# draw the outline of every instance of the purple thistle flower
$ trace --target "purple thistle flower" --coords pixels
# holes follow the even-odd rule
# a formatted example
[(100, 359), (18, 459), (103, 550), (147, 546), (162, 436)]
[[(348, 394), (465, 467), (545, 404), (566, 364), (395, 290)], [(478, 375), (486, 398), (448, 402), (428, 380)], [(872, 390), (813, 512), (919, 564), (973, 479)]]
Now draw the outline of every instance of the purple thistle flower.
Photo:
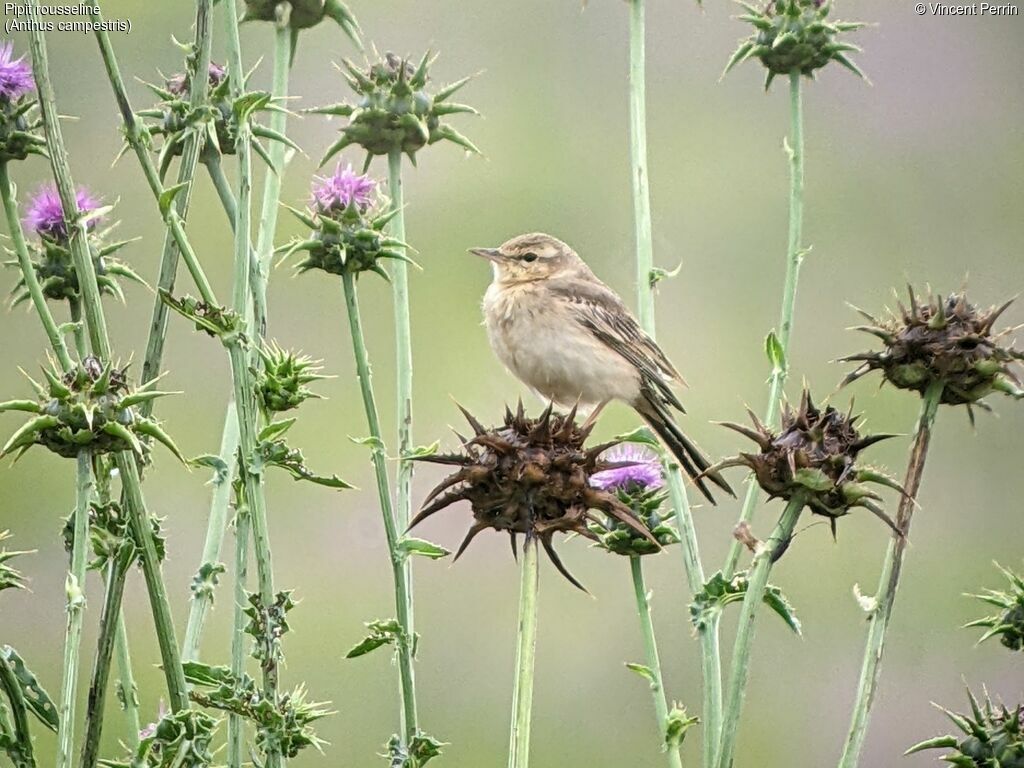
[(24, 56), (13, 59), (13, 43), (0, 44), (0, 101), (12, 102), (34, 89), (35, 84), (30, 65), (24, 60)]
[[(24, 222), (26, 227), (35, 231), (39, 236), (59, 241), (68, 240), (67, 222), (55, 184), (48, 184), (40, 188), (30, 201)], [(101, 205), (85, 188), (79, 187), (76, 193), (77, 207), (82, 214), (96, 210)], [(94, 218), (88, 222), (88, 229), (94, 228), (98, 220)]]
[(600, 471), (592, 475), (590, 479), (591, 485), (602, 490), (626, 490), (635, 485), (645, 491), (660, 488), (664, 485), (664, 478), (661, 464), (656, 455), (647, 448), (633, 444), (625, 444), (612, 448), (601, 457), (605, 461), (625, 464), (629, 465)]
[(315, 178), (312, 190), (314, 201), (319, 211), (325, 213), (340, 211), (354, 203), (361, 212), (370, 207), (377, 182), (365, 175), (357, 174), (350, 165), (343, 169), (340, 163), (331, 176)]
[(155, 736), (159, 722), (170, 712), (162, 698), (159, 702), (157, 721), (150, 723), (141, 729), (138, 735), (140, 740), (144, 740)]
[[(189, 84), (188, 76), (182, 72), (174, 75), (167, 79), (167, 89), (176, 96), (181, 97), (187, 95)], [(209, 83), (210, 88), (215, 88), (223, 82), (226, 76), (226, 69), (222, 66), (210, 60), (208, 71)]]

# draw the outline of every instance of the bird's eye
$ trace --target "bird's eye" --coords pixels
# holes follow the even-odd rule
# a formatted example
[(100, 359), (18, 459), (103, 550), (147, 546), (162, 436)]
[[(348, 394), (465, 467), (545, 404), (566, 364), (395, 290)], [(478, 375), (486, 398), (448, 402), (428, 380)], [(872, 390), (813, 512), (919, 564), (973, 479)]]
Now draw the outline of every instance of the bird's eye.
[(521, 255), (521, 260), (528, 263), (536, 261), (538, 257), (536, 253), (530, 252)]

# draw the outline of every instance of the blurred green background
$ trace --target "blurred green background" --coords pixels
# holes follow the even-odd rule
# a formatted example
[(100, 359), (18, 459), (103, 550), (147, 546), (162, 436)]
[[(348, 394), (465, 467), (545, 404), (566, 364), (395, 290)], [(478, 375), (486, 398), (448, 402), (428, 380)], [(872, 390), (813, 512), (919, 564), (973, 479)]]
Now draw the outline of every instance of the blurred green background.
[[(464, 251), (529, 230), (546, 230), (572, 243), (606, 281), (632, 301), (632, 224), (628, 169), (626, 5), (618, 0), (531, 0), (483, 2), (352, 1), (369, 43), (406, 55), (437, 49), (436, 81), (482, 72), (461, 95), (485, 116), (453, 120), (486, 154), (472, 159), (445, 143), (420, 154), (420, 169), (407, 173), (408, 235), (425, 270), (413, 274), (416, 442), (453, 444), (454, 397), (487, 422), (524, 391), (491, 357), (477, 308), (490, 273)], [(803, 267), (792, 356), (791, 396), (805, 378), (821, 397), (833, 391), (844, 369), (829, 362), (868, 343), (844, 328), (857, 320), (844, 301), (879, 311), (906, 280), (952, 291), (969, 275), (972, 298), (983, 304), (999, 302), (1024, 286), (1024, 124), (1022, 18), (943, 18), (915, 15), (912, 2), (842, 2), (842, 16), (880, 22), (857, 34), (872, 87), (834, 66), (806, 87), (807, 174), (806, 241), (815, 248)], [(682, 273), (661, 286), (658, 321), (662, 344), (687, 377), (688, 431), (714, 456), (735, 452), (740, 442), (709, 420), (741, 418), (744, 403), (763, 409), (767, 368), (761, 342), (778, 317), (785, 247), (787, 167), (781, 141), (788, 128), (785, 88), (764, 94), (760, 68), (749, 63), (719, 83), (721, 69), (744, 30), (730, 4), (653, 1), (649, 3), (650, 159), (657, 261)], [(273, 273), (271, 336), (320, 358), (335, 378), (318, 387), (330, 399), (307, 403), (293, 435), (316, 469), (338, 472), (363, 490), (337, 493), (272, 476), (268, 487), (277, 582), (301, 598), (287, 641), (286, 684), (304, 682), (338, 711), (318, 729), (330, 746), (294, 761), (297, 766), (369, 766), (396, 725), (395, 671), (386, 650), (349, 662), (342, 655), (362, 637), (362, 621), (393, 615), (390, 578), (367, 452), (347, 438), (366, 434), (337, 280), (314, 274), (294, 280), (286, 266)], [(957, 626), (985, 611), (962, 593), (1001, 585), (991, 561), (1022, 565), (1021, 407), (993, 397), (998, 418), (982, 414), (975, 432), (962, 412), (941, 413), (863, 766), (929, 766), (935, 754), (899, 757), (908, 745), (948, 729), (931, 700), (962, 709), (964, 681), (1015, 701), (1024, 685), (1019, 661)], [(800, 641), (772, 616), (761, 620), (738, 762), (742, 768), (818, 768), (837, 760), (860, 664), (865, 622), (852, 586), (872, 594), (888, 536), (885, 527), (866, 513), (841, 520), (837, 544), (823, 523), (808, 524), (773, 577), (796, 604), (806, 632)], [(583, 596), (543, 564), (533, 758), (535, 768), (662, 765), (647, 686), (622, 666), (643, 656), (626, 562), (573, 541), (562, 547), (563, 559), (596, 597)], [(503, 537), (485, 534), (458, 563), (416, 561), (421, 725), (447, 742), (443, 764), (455, 768), (503, 766), (513, 669), (518, 575)], [(0, 527), (13, 529), (15, 547), (39, 550), (18, 564), (31, 576), (31, 592), (0, 595), (0, 641), (19, 647), (54, 695), (59, 687), (65, 557), (58, 533), (74, 494), (71, 464), (33, 450), (17, 466), (0, 469)], [(110, 166), (120, 144), (119, 123), (91, 36), (56, 32), (48, 38), (61, 113), (77, 180), (117, 205), (123, 235), (141, 238), (124, 255), (147, 279), (156, 276), (161, 224), (133, 157)], [(166, 426), (189, 456), (216, 451), (230, 379), (221, 346), (172, 317), (166, 387), (187, 393), (159, 405)], [(209, 505), (205, 471), (186, 472), (162, 454), (146, 483), (147, 497), (170, 531), (165, 571), (181, 632)], [(679, 548), (648, 561), (669, 696), (700, 710), (698, 650), (690, 631)], [(131, 18), (132, 33), (113, 37), (125, 74), (152, 80), (181, 68), (171, 35), (190, 40), (190, 3), (105, 2), (106, 16)], [(348, 92), (332, 63), (354, 51), (333, 24), (303, 34), (292, 80), (295, 109), (341, 100)], [(221, 295), (227, 295), (232, 245), (223, 215), (206, 177), (200, 177), (188, 229)], [(390, 294), (385, 283), (370, 275), (361, 293), (387, 435), (394, 432)], [(2, 316), (0, 390), (6, 399), (28, 393), (17, 366), (33, 371), (46, 357), (36, 317), (19, 310)], [(156, 714), (162, 686), (142, 575), (133, 576), (126, 600), (144, 712)], [(854, 395), (872, 431), (910, 432), (918, 401), (868, 380), (833, 396), (843, 405)], [(298, 206), (337, 126), (309, 116), (291, 121), (288, 132), (309, 152), (288, 169), (283, 199)], [(140, 357), (153, 296), (130, 287), (128, 306), (107, 304), (118, 353)], [(729, 545), (737, 503), (695, 510), (707, 569), (713, 573)], [(225, 591), (206, 633), (205, 659), (227, 662), (230, 611)], [(420, 534), (453, 547), (468, 525), (469, 510), (456, 507), (425, 525)], [(249, 62), (270, 55), (272, 33), (267, 25), (249, 25), (242, 39)], [(908, 441), (895, 439), (871, 451), (871, 459), (901, 473)], [(37, 159), (12, 169), (23, 195), (47, 178), (48, 165)], [(635, 426), (632, 413), (614, 406), (601, 421), (602, 436)], [(92, 577), (84, 659), (91, 661), (100, 593)], [(428, 467), (417, 472), (415, 496), (421, 499), (441, 474)], [(113, 757), (122, 720), (110, 709), (106, 754)], [(759, 510), (755, 530), (764, 537), (781, 508)], [(152, 102), (144, 86), (130, 83), (137, 109)], [(699, 730), (684, 747), (689, 765), (698, 758)], [(301, 232), (285, 213), (278, 240)], [(45, 732), (37, 738), (45, 762), (55, 740)], [(729, 613), (723, 647), (731, 648), (734, 611)], [(270, 67), (265, 60), (255, 78), (266, 85)], [(1, 429), (8, 434), (19, 420), (7, 414)]]

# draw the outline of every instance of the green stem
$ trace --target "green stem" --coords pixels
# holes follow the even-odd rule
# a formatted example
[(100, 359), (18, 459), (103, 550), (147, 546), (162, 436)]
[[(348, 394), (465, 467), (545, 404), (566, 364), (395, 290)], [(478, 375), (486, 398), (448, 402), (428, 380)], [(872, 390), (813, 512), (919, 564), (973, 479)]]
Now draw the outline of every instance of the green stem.
[[(391, 272), (395, 326), (398, 451), (399, 460), (396, 484), (396, 517), (399, 528), (405, 530), (411, 519), (411, 494), (414, 463), (404, 457), (412, 452), (412, 385), (413, 369), (408, 272), (408, 266), (403, 260), (395, 260)], [(391, 236), (404, 243), (406, 239), (404, 209), (404, 200), (400, 152), (393, 151), (388, 154), (389, 190), (392, 206), (397, 212), (391, 223)], [(413, 575), (410, 560), (405, 558), (403, 565), (407, 587), (407, 624), (402, 627), (410, 638), (414, 634)], [(407, 743), (414, 738), (418, 730), (416, 718), (415, 689), (405, 695), (412, 705), (403, 710)]]
[[(636, 250), (637, 312), (642, 327), (649, 336), (655, 338), (655, 317), (653, 271), (653, 241), (647, 153), (646, 100), (645, 14), (644, 0), (630, 0), (630, 78), (631, 176), (634, 207)], [(704, 767), (712, 768), (722, 709), (721, 676), (721, 657), (717, 632), (699, 630), (703, 684)], [(681, 534), (684, 565), (690, 593), (695, 594), (703, 589), (705, 581), (694, 524), (680, 468), (675, 462), (666, 461), (666, 475)]]
[(9, 646), (0, 646), (0, 688), (7, 696), (12, 714), (14, 743), (7, 746), (5, 750), (12, 761), (14, 768), (36, 768), (36, 763), (27, 707), (21, 685), (6, 657)]
[[(396, 610), (399, 623), (403, 629), (411, 625), (409, 613), (409, 587), (404, 566), (405, 555), (399, 549), (399, 534), (391, 501), (391, 491), (386, 462), (386, 456), (371, 377), (368, 353), (365, 344), (354, 276), (346, 272), (342, 277), (347, 311), (358, 377), (370, 435), (372, 439), (371, 454), (394, 582)], [(407, 736), (409, 725), (417, 722), (416, 702), (414, 694), (414, 680), (412, 636), (403, 631), (397, 647), (403, 720)]]
[(884, 562), (876, 597), (877, 603), (870, 617), (867, 642), (849, 731), (839, 764), (840, 768), (856, 768), (865, 741), (871, 708), (877, 688), (886, 638), (900, 581), (912, 518), (923, 475), (935, 420), (942, 396), (943, 382), (930, 384), (924, 395), (903, 487), (907, 493), (901, 498), (895, 525), (900, 532), (891, 538)]
[(118, 617), (118, 626), (115, 638), (115, 653), (117, 658), (119, 699), (127, 720), (128, 736), (127, 743), (132, 750), (138, 745), (141, 726), (139, 714), (139, 706), (137, 688), (134, 678), (125, 619), (122, 609)]
[[(69, 244), (80, 288), (89, 339), (94, 353), (104, 360), (111, 360), (110, 345), (93, 262), (90, 255), (86, 229), (77, 206), (76, 194), (56, 108), (54, 93), (48, 69), (45, 37), (41, 30), (33, 28), (31, 32), (31, 50), (35, 77), (51, 165), (63, 210), (73, 224)], [(189, 706), (185, 682), (175, 637), (173, 620), (161, 572), (149, 517), (142, 494), (140, 478), (134, 456), (120, 452), (115, 459), (119, 471), (127, 509), (136, 537), (142, 548), (140, 552), (169, 694), (171, 708), (175, 711)], [(38, 10), (38, 0), (31, 0), (32, 9)]]
[[(648, 595), (643, 572), (642, 559), (638, 556), (631, 556), (630, 561), (633, 584), (644, 643), (647, 666), (652, 676), (650, 684), (660, 735), (663, 740), (667, 730), (669, 711), (664, 686), (659, 654), (652, 620)], [(677, 748), (671, 748), (666, 751), (669, 765), (673, 768), (682, 768), (682, 760)]]
[[(788, 373), (788, 360), (794, 317), (799, 273), (804, 254), (802, 243), (804, 175), (804, 142), (801, 76), (799, 72), (790, 74), (791, 138), (787, 145), (790, 162), (790, 187), (787, 265), (779, 327), (777, 338), (783, 353), (782, 363), (774, 367), (770, 379), (768, 404), (765, 413), (764, 423), (771, 426), (777, 421), (784, 386)], [(740, 522), (750, 522), (758, 502), (759, 494), (757, 483), (750, 482), (741, 509)], [(726, 565), (723, 571), (726, 578), (730, 578), (735, 571), (742, 551), (742, 544), (734, 539), (730, 547)]]
[(231, 227), (234, 228), (237, 216), (237, 204), (229, 181), (225, 175), (219, 154), (211, 153), (209, 157), (204, 157), (203, 161)]
[[(151, 156), (148, 130), (137, 119), (127, 95), (127, 91), (107, 32), (101, 28), (104, 20), (99, 4), (96, 0), (89, 6), (91, 20), (97, 23), (95, 34), (124, 126), (124, 136), (136, 155), (155, 200), (159, 201), (165, 190)], [(203, 300), (214, 307), (220, 305), (185, 232), (183, 219), (176, 205), (172, 205), (163, 216), (167, 228)], [(161, 359), (166, 325), (166, 308), (161, 320), (155, 305), (146, 357), (148, 361)], [(170, 254), (172, 250), (165, 246), (160, 271), (159, 287), (173, 286), (178, 256)], [(159, 365), (151, 370), (143, 368), (143, 381), (158, 373)], [(211, 0), (199, 0), (199, 6), (208, 8)], [(185, 195), (192, 189), (190, 185), (178, 195)], [(194, 78), (197, 86), (205, 78)]]
[(75, 346), (79, 359), (84, 359), (88, 354), (88, 341), (86, 337), (86, 331), (82, 318), (81, 301), (76, 297), (70, 297), (68, 300), (69, 314), (71, 321), (74, 325), (73, 335)]
[(538, 584), (539, 578), (537, 543), (535, 538), (528, 534), (525, 539), (521, 568), (521, 575), (515, 686), (513, 695), (508, 768), (528, 768), (537, 629)]
[(789, 501), (778, 523), (768, 540), (761, 546), (752, 563), (747, 589), (742, 605), (733, 654), (721, 735), (721, 746), (718, 763), (719, 768), (732, 768), (735, 754), (736, 739), (749, 673), (755, 619), (762, 605), (770, 573), (775, 560), (789, 543), (805, 502), (803, 496), (798, 494)]
[(213, 575), (203, 578), (203, 572), (214, 568), (218, 563), (226, 529), (239, 442), (239, 431), (237, 411), (234, 402), (228, 404), (225, 416), (219, 457), (226, 468), (223, 475), (215, 478), (207, 529), (203, 549), (201, 565), (193, 581), (192, 596), (181, 657), (186, 661), (198, 660), (203, 629), (214, 600), (213, 586), (215, 579)]
[[(249, 514), (242, 504), (235, 514), (235, 554), (233, 627), (231, 645), (231, 669), (237, 680), (241, 679), (245, 671), (246, 647), (246, 636), (244, 630), (247, 619), (244, 610), (247, 604), (248, 560), (248, 547), (250, 536)], [(244, 743), (245, 735), (245, 721), (238, 714), (230, 713), (228, 719), (228, 768), (241, 768), (245, 755)]]
[[(255, 330), (258, 337), (265, 338), (267, 327), (267, 285), (270, 266), (273, 257), (282, 183), (289, 154), (288, 148), (280, 142), (270, 142), (268, 154), (274, 167), (265, 174), (256, 249), (258, 267), (254, 275), (252, 288), (255, 314)], [(272, 95), (275, 100), (285, 103), (289, 94), (289, 80), (292, 39), (292, 31), (286, 23), (278, 23), (275, 29)], [(285, 135), (287, 127), (287, 113), (283, 110), (270, 112), (269, 127), (281, 135)]]
[(72, 368), (73, 364), (64, 340), (50, 311), (30, 258), (19, 216), (16, 198), (16, 191), (11, 181), (8, 170), (8, 162), (0, 162), (0, 198), (2, 198), (9, 233), (26, 288), (49, 341), (61, 367), (66, 372)]
[(84, 593), (89, 542), (89, 506), (93, 487), (91, 453), (88, 449), (82, 449), (77, 456), (76, 479), (76, 505), (73, 524), (74, 534), (70, 567), (65, 586), (67, 598), (67, 615), (59, 709), (57, 768), (71, 768), (74, 738), (75, 708), (82, 628), (84, 621), (85, 597)]
[(107, 688), (116, 635), (121, 625), (121, 608), (126, 577), (134, 552), (134, 547), (126, 546), (115, 556), (110, 559), (105, 579), (105, 595), (101, 611), (99, 637), (87, 702), (86, 733), (80, 765), (84, 768), (94, 768), (97, 762), (104, 720)]

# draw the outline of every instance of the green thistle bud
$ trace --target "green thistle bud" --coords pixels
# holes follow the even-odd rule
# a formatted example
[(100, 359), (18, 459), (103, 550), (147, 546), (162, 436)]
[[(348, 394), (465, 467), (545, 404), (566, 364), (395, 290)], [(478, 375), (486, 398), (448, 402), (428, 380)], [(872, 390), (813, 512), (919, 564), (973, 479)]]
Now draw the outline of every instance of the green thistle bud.
[(32, 414), (32, 418), (15, 432), (0, 451), (0, 457), (16, 450), (19, 456), (35, 444), (42, 445), (62, 457), (75, 458), (81, 450), (88, 450), (95, 455), (130, 450), (145, 460), (149, 455), (149, 437), (161, 443), (184, 463), (184, 458), (174, 443), (157, 422), (141, 416), (137, 408), (141, 403), (171, 394), (155, 390), (155, 379), (134, 390), (129, 389), (125, 368), (115, 368), (111, 362), (103, 363), (90, 355), (67, 374), (44, 368), (45, 386), (29, 378), (37, 394), (37, 400), (17, 400), (0, 403), (0, 411), (21, 411)]
[(310, 110), (314, 113), (347, 117), (349, 122), (341, 131), (341, 137), (330, 147), (321, 162), (321, 166), (348, 145), (358, 145), (367, 151), (365, 171), (374, 155), (386, 155), (396, 151), (405, 153), (415, 165), (417, 152), (425, 146), (446, 140), (462, 147), (468, 152), (479, 153), (475, 145), (455, 129), (442, 121), (445, 116), (458, 113), (478, 114), (474, 108), (448, 100), (471, 78), (465, 78), (435, 92), (427, 91), (429, 68), (436, 59), (428, 51), (417, 65), (390, 53), (364, 71), (345, 59), (346, 79), (359, 98), (357, 103), (342, 103)]
[(979, 639), (979, 643), (997, 636), (1005, 647), (1014, 651), (1024, 651), (1024, 579), (1012, 571), (997, 565), (1010, 583), (1010, 588), (1008, 592), (988, 590), (981, 594), (971, 596), (994, 606), (999, 610), (997, 614), (975, 620), (966, 624), (965, 628), (983, 627), (989, 630)]
[(303, 355), (284, 350), (274, 342), (268, 346), (257, 350), (263, 364), (261, 370), (253, 370), (256, 377), (256, 394), (263, 411), (270, 413), (286, 411), (297, 407), (307, 399), (322, 397), (305, 386), (313, 381), (329, 378), (318, 373), (321, 369), (317, 361)]
[[(0, 550), (0, 591), (8, 589), (25, 589), (24, 576), (17, 570), (7, 563), (15, 557), (32, 553), (28, 551), (10, 551), (5, 548)], [(10, 531), (4, 530), (0, 530), (0, 542), (7, 540), (11, 537)]]
[(800, 494), (812, 513), (828, 517), (834, 536), (836, 521), (856, 507), (866, 508), (896, 531), (895, 524), (877, 503), (882, 498), (873, 490), (872, 485), (883, 485), (905, 493), (898, 483), (879, 471), (858, 465), (859, 453), (867, 447), (893, 435), (861, 436), (857, 428), (860, 416), (841, 412), (830, 406), (820, 409), (815, 406), (808, 391), (804, 389), (799, 406), (795, 411), (787, 402), (783, 408), (781, 429), (776, 434), (748, 410), (754, 428), (726, 421), (723, 425), (753, 440), (760, 450), (756, 453), (743, 453), (723, 461), (705, 472), (712, 472), (726, 467), (741, 466), (751, 469), (759, 485), (770, 497), (789, 500)]
[(884, 380), (897, 387), (924, 393), (932, 383), (941, 382), (943, 386), (941, 402), (948, 405), (966, 405), (973, 421), (973, 405), (989, 410), (980, 400), (997, 390), (1018, 398), (1024, 397), (1021, 382), (1012, 369), (1024, 359), (1024, 354), (1003, 341), (1009, 331), (994, 332), (994, 324), (1013, 300), (984, 312), (968, 302), (964, 293), (955, 293), (945, 297), (929, 294), (923, 301), (908, 286), (910, 307), (898, 302), (898, 312), (883, 320), (857, 309), (871, 324), (854, 328), (878, 337), (884, 344), (884, 350), (865, 352), (845, 357), (841, 361), (861, 364), (844, 379), (844, 385), (854, 381), (874, 370), (881, 370)]
[(199, 768), (213, 764), (213, 755), (210, 749), (218, 723), (216, 719), (196, 709), (189, 709), (171, 713), (162, 713), (158, 721), (143, 730), (135, 753), (127, 761), (100, 761), (104, 768), (176, 768), (180, 767)]
[(841, 34), (862, 28), (866, 24), (859, 22), (828, 21), (828, 17), (832, 9), (832, 0), (769, 0), (762, 9), (740, 1), (747, 12), (738, 18), (754, 26), (755, 30), (752, 36), (742, 41), (726, 67), (725, 72), (752, 57), (757, 57), (767, 70), (765, 88), (767, 89), (776, 76), (797, 73), (810, 77), (819, 69), (835, 61), (864, 79), (864, 73), (848, 58), (847, 53), (860, 51), (859, 46), (838, 40)]
[[(128, 516), (117, 501), (111, 500), (106, 502), (94, 501), (90, 503), (89, 514), (89, 535), (93, 558), (88, 564), (89, 569), (103, 571), (111, 561), (116, 561), (123, 557), (128, 557), (127, 548), (132, 554), (141, 552), (142, 547), (136, 536)], [(159, 563), (164, 560), (166, 553), (166, 543), (161, 519), (151, 514), (150, 519), (153, 540)], [(65, 519), (63, 534), (65, 550), (70, 553), (73, 549), (74, 537), (74, 512)]]
[(1011, 711), (1004, 705), (995, 706), (986, 692), (983, 708), (968, 689), (972, 712), (971, 716), (954, 713), (944, 708), (939, 707), (966, 737), (946, 735), (924, 741), (907, 750), (906, 755), (929, 749), (947, 749), (952, 751), (944, 756), (942, 760), (962, 768), (1024, 768), (1024, 702)]
[(470, 439), (461, 438), (463, 452), (458, 454), (433, 454), (417, 456), (416, 460), (458, 466), (458, 470), (434, 488), (425, 500), (425, 505), (410, 525), (410, 529), (437, 512), (463, 499), (471, 503), (474, 523), (454, 557), (458, 559), (476, 535), (488, 528), (509, 533), (514, 555), (517, 551), (517, 534), (538, 539), (559, 572), (580, 590), (584, 587), (566, 570), (552, 544), (554, 533), (577, 533), (598, 543), (601, 539), (587, 525), (591, 522), (608, 529), (599, 512), (629, 528), (656, 549), (661, 545), (616, 493), (594, 486), (590, 481), (596, 473), (618, 466), (604, 461), (600, 455), (615, 442), (584, 448), (593, 426), (582, 428), (575, 423), (575, 409), (566, 415), (554, 415), (550, 406), (537, 418), (526, 417), (521, 401), (515, 414), (507, 408), (503, 425), (489, 430), (463, 408), (463, 412), (475, 435)]
[(360, 38), (361, 30), (352, 12), (341, 0), (245, 0), (245, 11), (242, 21), (269, 21), (297, 32), (317, 25), (325, 18), (329, 18), (336, 22), (356, 46), (361, 49), (362, 45)]

